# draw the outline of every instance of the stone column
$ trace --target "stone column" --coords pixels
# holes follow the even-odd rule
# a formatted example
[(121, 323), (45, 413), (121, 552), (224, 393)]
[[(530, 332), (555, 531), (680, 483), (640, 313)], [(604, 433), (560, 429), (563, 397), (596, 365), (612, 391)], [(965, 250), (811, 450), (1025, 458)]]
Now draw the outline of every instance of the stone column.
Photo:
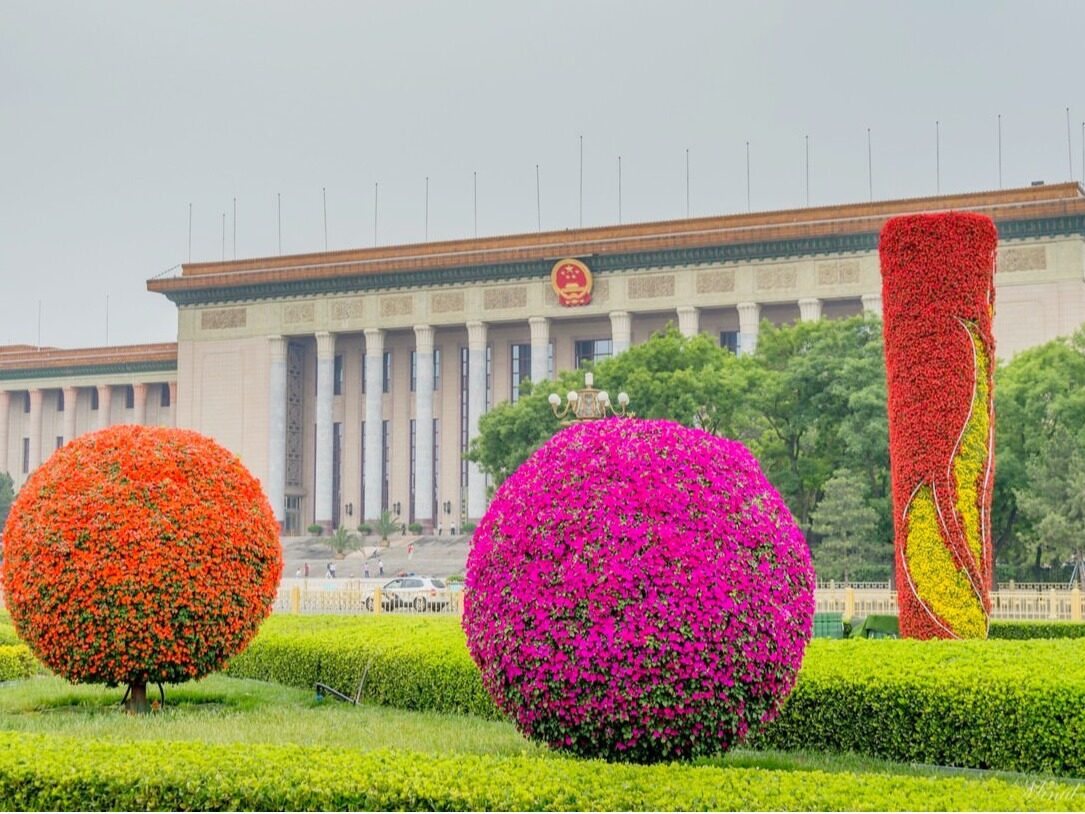
[(690, 338), (695, 337), (699, 332), (699, 309), (692, 306), (680, 306), (676, 309), (678, 317), (678, 325), (680, 333), (685, 337)]
[(384, 331), (378, 329), (365, 329), (366, 382), (365, 389), (364, 486), (365, 496), (364, 517), (366, 522), (375, 522), (381, 516), (382, 474), (383, 366)]
[[(468, 321), (466, 325), (468, 333), (469, 364), (468, 379), (468, 443), (478, 436), (479, 420), (485, 411), (486, 401), (486, 362), (487, 324), (477, 321)], [(484, 476), (476, 463), (469, 462), (467, 467), (468, 479), (468, 499), (467, 514), (470, 521), (478, 522), (485, 512), (487, 503)]]
[(740, 325), (739, 336), (739, 355), (752, 354), (756, 349), (759, 330), (760, 304), (747, 302), (737, 304)]
[(64, 442), (68, 443), (76, 438), (76, 422), (78, 395), (79, 389), (73, 386), (63, 387), (64, 411), (63, 430)]
[(133, 423), (137, 425), (146, 425), (147, 421), (147, 413), (146, 406), (148, 389), (148, 385), (144, 383), (137, 383), (133, 385)]
[(112, 394), (113, 390), (112, 385), (97, 385), (98, 397), (98, 428), (103, 429), (111, 425), (111, 417), (110, 419)]
[(8, 472), (9, 438), (9, 420), (10, 414), (11, 392), (0, 390), (0, 472)]
[[(269, 403), (267, 479), (265, 489), (276, 519), (282, 531), (285, 519), (286, 396), (287, 382), (286, 364), (287, 340), (281, 336), (269, 336)], [(173, 398), (177, 383), (171, 382), (171, 406), (176, 416), (176, 406)]]
[(548, 379), (549, 354), (549, 320), (544, 317), (529, 317), (531, 352), (531, 371), (530, 378), (533, 384), (544, 381)]
[(863, 294), (861, 298), (862, 306), (864, 312), (870, 314), (882, 317), (882, 298), (880, 293), (871, 293), (869, 294)]
[(800, 320), (804, 322), (815, 322), (821, 320), (822, 310), (822, 301), (817, 298), (803, 298), (798, 301), (800, 312)]
[(631, 317), (629, 312), (621, 311), (609, 313), (612, 329), (612, 344), (613, 354), (616, 355), (629, 349), (631, 342)]
[(42, 464), (42, 419), (44, 390), (39, 389), (29, 390), (30, 400), (29, 439), (29, 471), (32, 472)]
[(170, 425), (177, 426), (178, 409), (177, 400), (177, 381), (170, 381), (168, 385), (170, 396), (170, 414), (171, 418)]
[(434, 527), (433, 506), (433, 486), (434, 482), (433, 467), (434, 357), (434, 329), (428, 325), (414, 326), (416, 341), (415, 430), (415, 480), (414, 513), (416, 522), (422, 525), (424, 534), (432, 533)]
[(329, 531), (332, 525), (333, 511), (333, 409), (335, 334), (324, 331), (316, 333), (317, 347), (317, 381), (316, 412), (315, 493), (314, 497), (315, 521)]

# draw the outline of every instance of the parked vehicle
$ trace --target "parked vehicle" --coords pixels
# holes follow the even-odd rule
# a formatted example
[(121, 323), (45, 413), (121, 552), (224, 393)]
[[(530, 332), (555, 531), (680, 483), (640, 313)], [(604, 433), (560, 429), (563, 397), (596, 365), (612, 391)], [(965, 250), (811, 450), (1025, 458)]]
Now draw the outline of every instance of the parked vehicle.
[[(450, 605), (450, 595), (444, 579), (411, 575), (391, 580), (381, 588), (381, 606), (383, 610), (388, 611), (400, 608), (412, 608), (419, 613), (429, 610), (447, 610)], [(366, 608), (371, 612), (374, 608), (374, 596), (366, 598)]]

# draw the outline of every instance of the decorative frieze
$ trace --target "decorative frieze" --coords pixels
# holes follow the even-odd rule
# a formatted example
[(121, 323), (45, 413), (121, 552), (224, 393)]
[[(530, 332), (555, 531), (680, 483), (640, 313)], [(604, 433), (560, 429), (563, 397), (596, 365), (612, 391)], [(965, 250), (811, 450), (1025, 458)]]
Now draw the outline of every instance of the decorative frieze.
[(465, 310), (465, 299), (463, 291), (442, 291), (431, 294), (430, 299), (430, 312), (436, 314), (461, 312)]
[(756, 288), (760, 291), (790, 289), (796, 288), (798, 269), (794, 266), (775, 266), (773, 267), (761, 267), (756, 270)]
[[(604, 304), (609, 301), (609, 280), (601, 279), (597, 276), (593, 280), (592, 299), (592, 305)], [(543, 301), (548, 306), (558, 306), (558, 297), (548, 281), (544, 286), (543, 293)]]
[(998, 251), (996, 270), (1000, 273), (1007, 273), (1036, 270), (1043, 270), (1047, 269), (1045, 246), (1029, 246), (1027, 247), (1013, 247), (1003, 248)]
[(247, 320), (247, 308), (228, 308), (202, 311), (200, 324), (202, 330), (216, 330), (245, 327)]
[(313, 302), (294, 302), (283, 305), (283, 324), (301, 324), (312, 323), (315, 318), (315, 308)]
[(527, 289), (523, 286), (485, 289), (483, 293), (483, 306), (485, 310), (523, 308), (527, 307)]
[(352, 298), (350, 299), (341, 299), (333, 300), (330, 305), (330, 316), (332, 320), (339, 320), (358, 319), (364, 317), (364, 309), (365, 303), (364, 299), (358, 298)]
[(643, 299), (675, 296), (675, 276), (671, 274), (659, 274), (657, 275), (638, 276), (629, 278), (627, 283), (628, 298), (633, 299)]
[(816, 263), (817, 281), (819, 286), (857, 284), (860, 279), (860, 261), (856, 259), (841, 259)]
[(380, 313), (381, 317), (392, 317), (407, 316), (413, 313), (413, 295), (396, 295), (381, 298), (380, 303)]
[(696, 290), (698, 294), (721, 293), (733, 292), (735, 288), (735, 271), (731, 269), (718, 269), (698, 272), (696, 278)]

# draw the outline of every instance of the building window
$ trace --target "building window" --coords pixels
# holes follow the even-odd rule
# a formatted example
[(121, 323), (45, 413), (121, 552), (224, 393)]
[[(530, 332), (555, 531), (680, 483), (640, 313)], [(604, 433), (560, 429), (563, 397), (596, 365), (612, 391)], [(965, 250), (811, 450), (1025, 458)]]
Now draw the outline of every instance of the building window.
[(461, 346), (460, 351), (460, 450), (461, 454), (460, 469), (460, 483), (461, 505), (466, 494), (468, 462), (466, 456), (468, 440), (468, 390), (469, 368), (469, 349), (465, 346)]
[(57, 390), (57, 412), (64, 412), (65, 408), (65, 399), (63, 390)]
[(365, 394), (366, 388), (366, 374), (367, 368), (366, 359), (366, 355), (363, 353), (361, 360), (361, 392)]
[(333, 395), (342, 395), (343, 391), (343, 380), (344, 376), (343, 357), (340, 353), (334, 356), (333, 369)]
[(29, 474), (30, 448), (30, 440), (27, 436), (22, 439), (22, 474)]
[(99, 395), (97, 387), (91, 389), (90, 393), (91, 395), (90, 402), (91, 404), (90, 409), (93, 411), (97, 411), (99, 408)]
[(160, 406), (166, 408), (171, 407), (171, 399), (170, 388), (168, 384), (162, 384), (160, 387)]
[(612, 356), (612, 339), (596, 339), (594, 340), (580, 340), (575, 342), (575, 349), (574, 368), (579, 369), (585, 361), (595, 363)]
[(532, 379), (531, 362), (531, 344), (512, 344), (511, 352), (510, 403), (516, 403), (520, 396), (520, 389), (522, 381)]
[(301, 514), (302, 496), (298, 495), (289, 495), (285, 497), (284, 527), (284, 531), (287, 536), (299, 535), (301, 531)]
[(492, 356), (492, 345), (487, 344), (485, 352), (485, 367), (486, 371), (485, 382), (485, 405), (484, 412), (488, 412), (491, 408), (492, 404), (492, 375), (493, 371)]
[(55, 441), (55, 449), (60, 449), (64, 444), (64, 436), (56, 436)]
[(389, 394), (392, 375), (392, 351), (384, 351), (383, 358), (383, 368), (382, 391)]
[(23, 413), (30, 413), (31, 409), (31, 399), (29, 391), (24, 391), (24, 406)]
[(416, 479), (415, 454), (416, 454), (416, 420), (412, 418), (409, 422), (409, 453), (410, 457), (409, 476), (409, 504), (408, 511), (409, 517), (408, 522), (412, 524), (415, 520), (415, 501)]
[(134, 409), (134, 388), (131, 384), (125, 387), (125, 409)]
[(433, 445), (432, 456), (433, 464), (432, 468), (433, 472), (433, 481), (431, 485), (431, 490), (432, 508), (431, 517), (434, 523), (439, 522), (437, 494), (438, 493), (439, 465), (439, 419), (433, 419)]
[(739, 331), (722, 331), (720, 334), (720, 346), (728, 350), (733, 354), (737, 355), (739, 350)]
[(382, 459), (381, 464), (382, 478), (382, 489), (381, 506), (382, 510), (388, 510), (389, 506), (390, 488), (390, 473), (389, 469), (390, 451), (390, 421), (382, 420)]
[(363, 523), (376, 518), (365, 518), (365, 509), (366, 505), (365, 500), (366, 489), (365, 468), (365, 454), (366, 456), (365, 431), (366, 424), (363, 420), (361, 423), (361, 435), (360, 464), (361, 468), (359, 481), (361, 484), (361, 509), (360, 514)]
[(440, 348), (435, 348), (433, 353), (434, 363), (434, 389), (435, 391), (439, 389), (440, 383), (441, 357), (441, 353)]
[(333, 493), (332, 520), (333, 528), (339, 528), (341, 522), (342, 486), (341, 470), (342, 458), (343, 426), (341, 422), (333, 422), (333, 452), (332, 489)]

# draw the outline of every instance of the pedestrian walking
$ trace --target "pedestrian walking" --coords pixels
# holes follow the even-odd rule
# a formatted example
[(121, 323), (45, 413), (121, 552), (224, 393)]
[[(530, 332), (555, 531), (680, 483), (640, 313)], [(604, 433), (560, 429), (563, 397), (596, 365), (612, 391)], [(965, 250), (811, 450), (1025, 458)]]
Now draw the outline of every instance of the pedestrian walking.
[(369, 577), (370, 579), (370, 568), (368, 563), (367, 561), (364, 565), (364, 578), (368, 579)]
[(308, 578), (310, 570), (308, 562), (307, 561), (303, 563), (303, 574), (304, 578)]
[(378, 559), (378, 572), (379, 576), (384, 577), (384, 566), (383, 559)]
[(413, 542), (408, 544), (407, 551), (407, 556), (408, 560), (412, 559), (414, 548)]

